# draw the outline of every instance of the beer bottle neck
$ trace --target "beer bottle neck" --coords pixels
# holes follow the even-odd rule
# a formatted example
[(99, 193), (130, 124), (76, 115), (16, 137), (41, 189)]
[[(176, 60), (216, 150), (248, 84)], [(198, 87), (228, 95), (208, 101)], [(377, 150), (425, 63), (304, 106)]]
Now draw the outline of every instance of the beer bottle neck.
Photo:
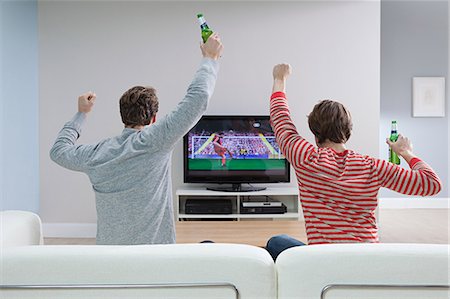
[(200, 17), (198, 17), (198, 21), (202, 30), (205, 29), (209, 29), (209, 27), (206, 22), (205, 18), (202, 16)]
[(397, 123), (392, 123), (391, 126), (391, 132), (395, 132), (396, 134), (397, 130)]

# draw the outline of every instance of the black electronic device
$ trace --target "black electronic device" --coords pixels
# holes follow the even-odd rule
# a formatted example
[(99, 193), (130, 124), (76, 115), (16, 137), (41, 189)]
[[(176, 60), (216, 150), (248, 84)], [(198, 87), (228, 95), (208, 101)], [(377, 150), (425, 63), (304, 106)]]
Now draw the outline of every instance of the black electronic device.
[(185, 203), (185, 214), (232, 214), (232, 201), (229, 199), (187, 199)]
[(268, 196), (253, 196), (251, 197), (244, 197), (242, 200), (240, 210), (241, 214), (283, 214), (287, 212), (287, 207), (283, 203), (272, 198)]
[(250, 197), (244, 197), (242, 200), (242, 206), (245, 207), (280, 207), (284, 204), (283, 203), (268, 196), (254, 196)]
[(241, 205), (241, 214), (283, 214), (287, 212), (287, 207), (282, 203), (281, 202), (281, 206), (261, 206), (245, 207)]
[(266, 187), (256, 186), (245, 186), (241, 184), (290, 182), (290, 165), (281, 152), (280, 148), (276, 141), (274, 133), (270, 124), (269, 115), (253, 115), (237, 116), (221, 115), (219, 116), (203, 116), (200, 120), (183, 138), (184, 165), (184, 183), (204, 183), (231, 184), (231, 186), (209, 186), (208, 189), (218, 191), (253, 191), (264, 190)]

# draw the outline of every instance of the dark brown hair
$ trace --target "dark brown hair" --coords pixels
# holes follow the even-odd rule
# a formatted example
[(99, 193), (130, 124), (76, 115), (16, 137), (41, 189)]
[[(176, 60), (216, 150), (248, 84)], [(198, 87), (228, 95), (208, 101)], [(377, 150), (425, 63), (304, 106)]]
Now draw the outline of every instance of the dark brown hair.
[(350, 137), (352, 129), (352, 121), (350, 113), (345, 107), (345, 106), (338, 102), (330, 100), (323, 100), (315, 105), (312, 112), (308, 115), (308, 123), (310, 129), (317, 139), (317, 143), (321, 144), (327, 140), (336, 143), (345, 143)]
[(121, 96), (120, 101), (120, 112), (122, 121), (126, 126), (130, 126), (132, 127), (140, 125), (146, 125), (150, 124), (152, 118), (158, 111), (158, 105), (159, 107), (158, 99), (156, 95), (156, 91), (153, 87), (134, 86), (128, 90)]

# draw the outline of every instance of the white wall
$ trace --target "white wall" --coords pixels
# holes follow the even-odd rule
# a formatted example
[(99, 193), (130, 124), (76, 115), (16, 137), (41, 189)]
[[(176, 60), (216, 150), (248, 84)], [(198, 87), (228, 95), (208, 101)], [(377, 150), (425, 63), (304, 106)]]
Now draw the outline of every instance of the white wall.
[[(77, 95), (89, 90), (96, 91), (98, 98), (95, 108), (89, 117), (79, 142), (92, 143), (106, 137), (120, 134), (122, 127), (119, 114), (118, 99), (125, 90), (134, 85), (143, 84), (155, 86), (159, 92), (161, 116), (171, 110), (183, 96), (200, 60), (198, 25), (195, 16), (197, 12), (203, 12), (210, 26), (221, 34), (225, 49), (215, 93), (208, 109), (208, 114), (268, 114), (268, 99), (270, 95), (273, 64), (288, 61), (295, 69), (287, 87), (291, 110), (299, 130), (312, 142), (312, 135), (307, 127), (306, 116), (320, 99), (333, 98), (348, 106), (354, 118), (354, 131), (348, 147), (377, 157), (379, 126), (380, 6), (379, 1), (337, 2), (152, 2), (75, 2), (39, 2), (40, 128), (41, 216), (46, 223), (59, 222), (92, 223), (96, 221), (94, 195), (87, 177), (83, 174), (68, 171), (51, 162), (47, 154), (60, 128), (76, 111)], [(182, 184), (182, 150), (180, 141), (174, 152), (172, 169), (174, 190)]]

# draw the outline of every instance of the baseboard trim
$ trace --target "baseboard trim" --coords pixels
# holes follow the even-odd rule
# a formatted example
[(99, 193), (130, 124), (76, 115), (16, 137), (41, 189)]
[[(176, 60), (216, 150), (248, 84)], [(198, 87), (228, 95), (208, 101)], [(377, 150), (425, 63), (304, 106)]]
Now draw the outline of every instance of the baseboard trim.
[(450, 209), (450, 198), (379, 198), (379, 208), (382, 209)]

